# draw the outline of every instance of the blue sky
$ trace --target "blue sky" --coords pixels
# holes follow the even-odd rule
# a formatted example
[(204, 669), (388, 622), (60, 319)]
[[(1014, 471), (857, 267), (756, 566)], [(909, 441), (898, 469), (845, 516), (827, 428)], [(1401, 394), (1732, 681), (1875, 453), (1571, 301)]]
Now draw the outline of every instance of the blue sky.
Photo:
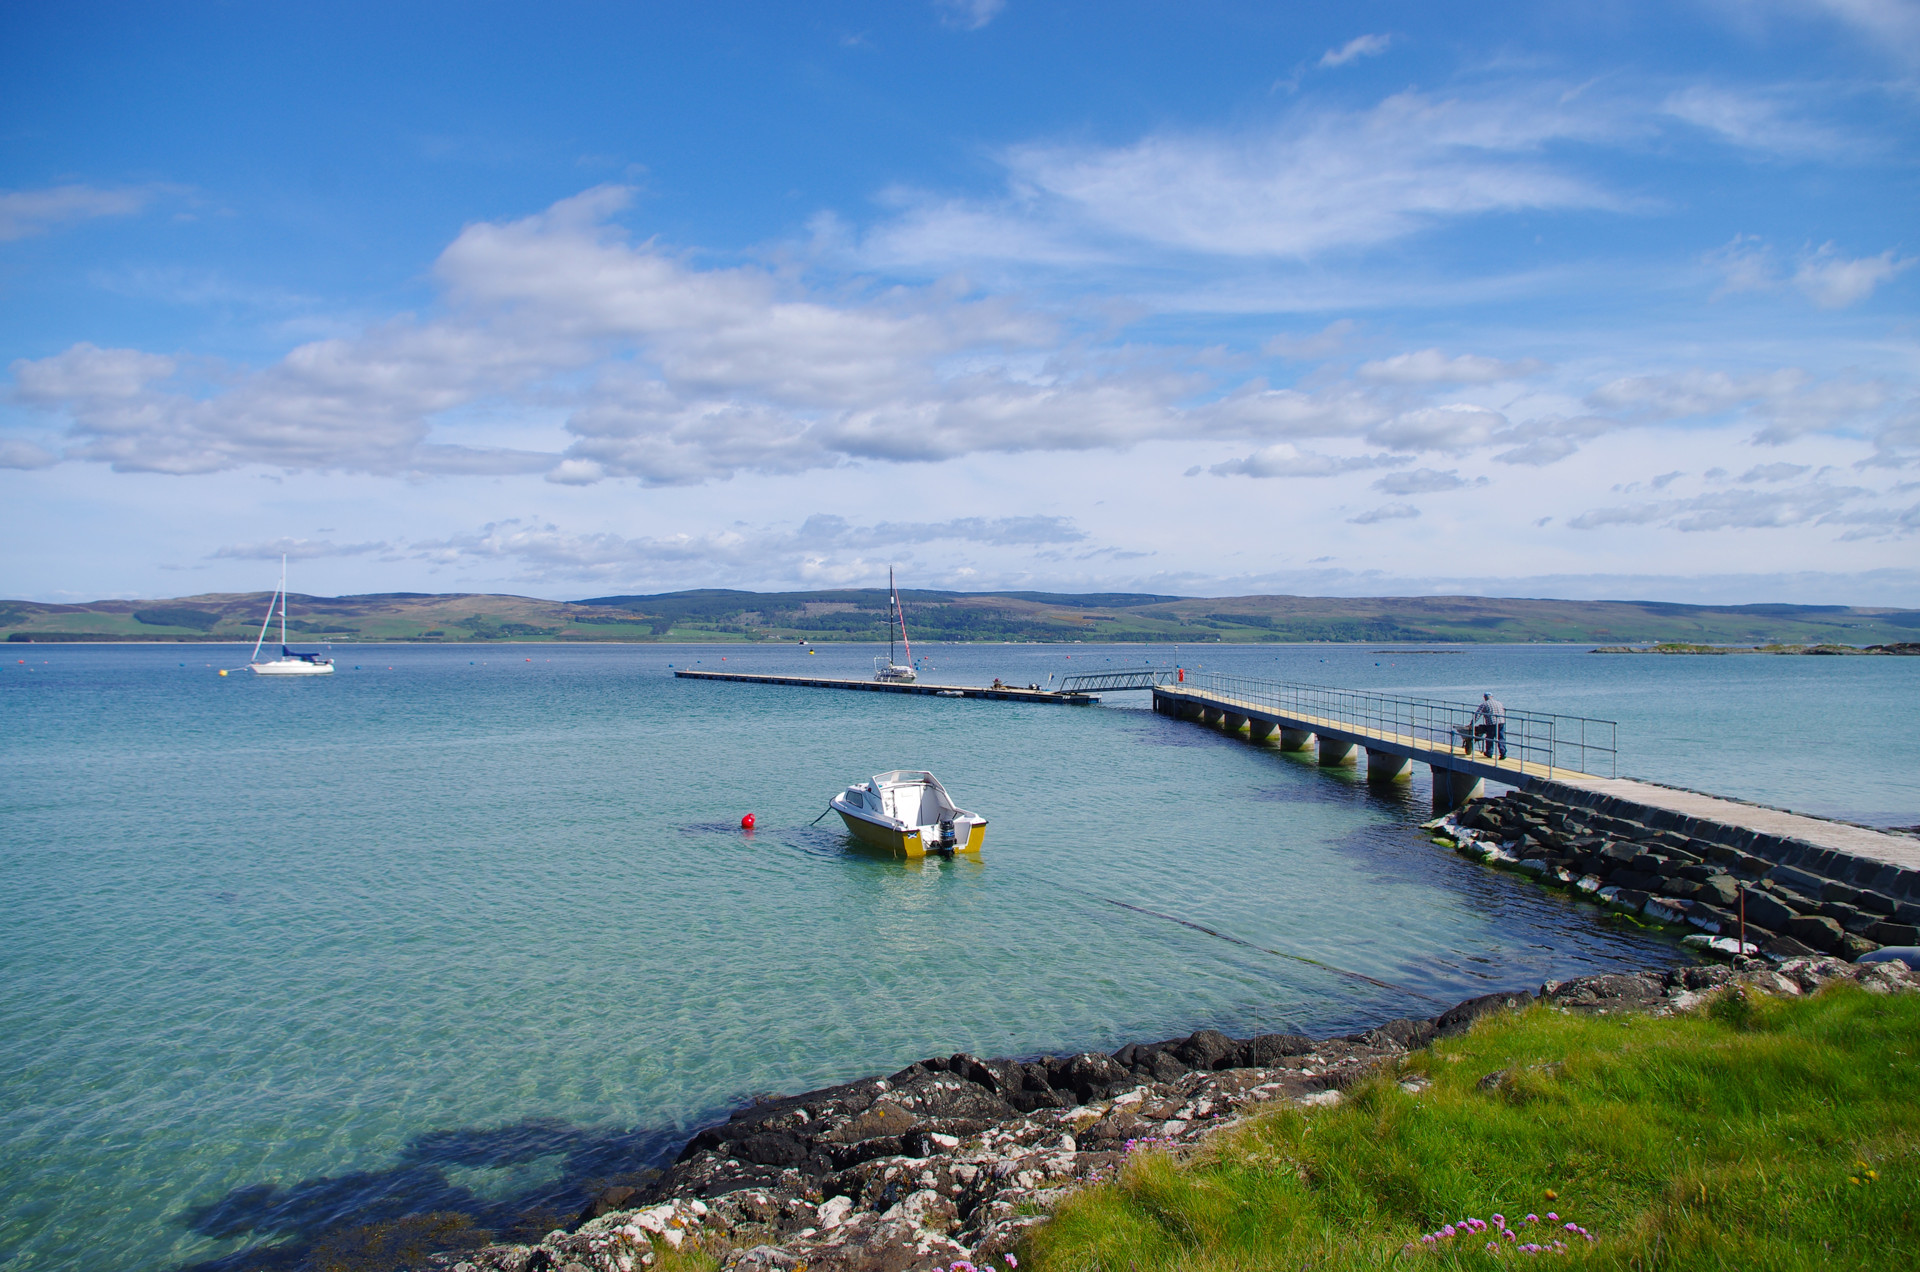
[(1456, 6), (894, 0), (870, 4), (0, 5), (0, 494), (17, 529), (0, 594), (57, 600), (261, 589), (285, 550), (303, 592), (500, 590), (559, 597), (704, 586), (783, 588), (875, 584), (891, 561), (912, 586), (1366, 594), (1443, 592), (1920, 605), (1920, 127), (1920, 4), (1907, 0), (1716, 0)]

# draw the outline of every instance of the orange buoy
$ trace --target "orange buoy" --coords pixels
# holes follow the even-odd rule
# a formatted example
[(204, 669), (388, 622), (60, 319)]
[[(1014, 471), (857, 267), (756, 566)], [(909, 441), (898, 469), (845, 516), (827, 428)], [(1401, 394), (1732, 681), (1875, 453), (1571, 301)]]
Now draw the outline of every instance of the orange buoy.
[(749, 813), (741, 817), (740, 826), (743, 830), (753, 830), (756, 824), (755, 814)]

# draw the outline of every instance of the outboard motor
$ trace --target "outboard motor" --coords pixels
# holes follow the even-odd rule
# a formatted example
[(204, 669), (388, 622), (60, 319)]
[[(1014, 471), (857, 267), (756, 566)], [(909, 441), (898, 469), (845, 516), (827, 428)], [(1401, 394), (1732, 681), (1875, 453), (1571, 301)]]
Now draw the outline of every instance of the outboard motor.
[(951, 854), (956, 850), (956, 834), (954, 822), (950, 818), (939, 822), (938, 851)]

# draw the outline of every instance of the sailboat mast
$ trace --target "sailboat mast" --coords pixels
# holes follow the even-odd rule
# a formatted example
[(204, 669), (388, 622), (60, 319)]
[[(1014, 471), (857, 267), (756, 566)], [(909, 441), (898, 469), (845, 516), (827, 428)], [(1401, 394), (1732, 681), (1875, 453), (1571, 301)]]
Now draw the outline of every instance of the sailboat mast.
[(894, 571), (890, 565), (889, 576), (890, 607), (893, 612), (890, 616), (889, 627), (889, 667), (897, 665), (894, 653), (895, 644), (894, 637), (894, 630), (898, 612), (898, 602), (897, 589), (894, 582)]
[(282, 577), (279, 590), (280, 594), (281, 642), (284, 649), (287, 640), (286, 611), (286, 585), (287, 557), (283, 553), (283, 562)]
[[(905, 649), (909, 667), (912, 665), (911, 647), (904, 623), (904, 610), (900, 600), (896, 584), (893, 588), (893, 603), (898, 620), (901, 640)], [(890, 567), (890, 585), (892, 582), (892, 571)]]

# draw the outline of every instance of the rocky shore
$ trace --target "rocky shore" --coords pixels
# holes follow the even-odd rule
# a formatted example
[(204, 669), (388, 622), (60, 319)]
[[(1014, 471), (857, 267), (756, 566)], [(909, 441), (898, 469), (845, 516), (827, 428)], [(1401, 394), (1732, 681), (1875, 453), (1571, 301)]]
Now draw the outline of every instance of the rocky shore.
[(1904, 898), (1913, 889), (1912, 872), (1815, 851), (1799, 854), (1799, 864), (1784, 864), (1746, 849), (1771, 845), (1714, 842), (1712, 826), (1694, 826), (1695, 834), (1655, 826), (1533, 792), (1514, 791), (1496, 799), (1476, 800), (1427, 827), (1472, 858), (1590, 898), (1598, 904), (1687, 932), (1689, 945), (1726, 958), (1739, 952), (1740, 909), (1744, 905), (1748, 952), (1798, 958), (1820, 953), (1851, 959), (1885, 946), (1920, 946), (1920, 903)]
[(1737, 957), (1733, 962), (1627, 975), (1597, 975), (1471, 999), (1432, 1019), (1391, 1021), (1361, 1033), (1320, 1040), (1273, 1034), (1238, 1041), (1213, 1031), (1101, 1053), (1021, 1061), (960, 1055), (927, 1059), (889, 1075), (756, 1104), (697, 1134), (651, 1188), (611, 1188), (589, 1204), (572, 1225), (535, 1243), (434, 1255), (431, 1266), (453, 1272), (635, 1272), (693, 1241), (731, 1272), (915, 1272), (1002, 1260), (1068, 1191), (1113, 1177), (1130, 1153), (1154, 1146), (1179, 1152), (1267, 1107), (1338, 1103), (1343, 1090), (1434, 1040), (1463, 1032), (1484, 1016), (1540, 1003), (1572, 1013), (1674, 1012), (1738, 983), (1755, 992), (1796, 995), (1848, 979), (1873, 992), (1920, 992), (1920, 975), (1899, 962), (1856, 964), (1817, 956), (1779, 959)]

